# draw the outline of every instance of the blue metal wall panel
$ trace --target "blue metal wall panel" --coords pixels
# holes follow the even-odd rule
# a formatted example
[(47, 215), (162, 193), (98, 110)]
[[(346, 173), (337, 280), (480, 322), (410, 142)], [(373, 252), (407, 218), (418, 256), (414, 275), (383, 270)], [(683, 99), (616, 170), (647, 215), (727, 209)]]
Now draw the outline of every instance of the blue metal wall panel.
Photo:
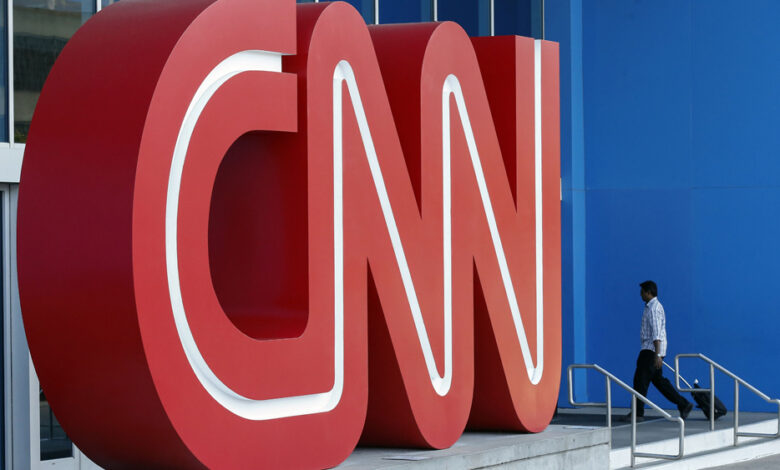
[(690, 133), (691, 87), (691, 27), (690, 2), (679, 0), (644, 1), (601, 0), (584, 4), (584, 43), (583, 56), (585, 99), (587, 188), (613, 189), (622, 188), (665, 188), (686, 186), (691, 152)]
[[(694, 347), (711, 352), (712, 357), (772, 397), (780, 397), (780, 377), (776, 372), (777, 334), (780, 329), (777, 295), (777, 267), (780, 260), (780, 221), (775, 215), (780, 207), (780, 187), (776, 184), (771, 187), (736, 188), (732, 187), (697, 189), (692, 192), (693, 214), (692, 221), (694, 249), (691, 255), (695, 282), (692, 293), (694, 308), (692, 312), (690, 337)], [(777, 410), (776, 406), (770, 408), (744, 389), (740, 399), (746, 409)], [(725, 403), (731, 403), (731, 383), (723, 377), (719, 386), (726, 398)]]
[(777, 186), (780, 179), (780, 135), (778, 121), (780, 114), (780, 60), (778, 21), (780, 17), (780, 3), (775, 0), (752, 0), (748, 2), (713, 0), (694, 2), (693, 36), (695, 40), (694, 48), (692, 86), (694, 113), (692, 134), (694, 145), (692, 183), (698, 187), (732, 187)]
[[(648, 279), (655, 280), (659, 287), (659, 298), (666, 312), (669, 355), (689, 351), (690, 328), (694, 318), (691, 311), (692, 278), (691, 273), (691, 216), (690, 189), (659, 189), (647, 190), (619, 189), (615, 190), (589, 190), (587, 197), (587, 318), (588, 326), (587, 361), (604, 367), (631, 385), (636, 360), (640, 347), (639, 337), (640, 321), (644, 306), (639, 294), (639, 283)], [(592, 377), (587, 384), (589, 397), (603, 399), (604, 391), (603, 381)], [(630, 396), (616, 389), (615, 398), (618, 404), (629, 405)], [(654, 391), (650, 396), (652, 401), (662, 397)]]
[[(582, 0), (548, 0), (545, 4), (545, 21), (546, 39), (559, 42), (560, 72), (561, 159), (562, 197), (561, 207), (562, 243), (562, 358), (564, 370), (559, 397), (559, 406), (568, 406), (565, 367), (574, 362), (586, 362), (585, 271), (585, 202), (584, 137), (582, 99)], [(585, 399), (587, 376), (583, 373), (577, 373), (575, 384), (575, 396), (579, 399)]]
[[(780, 3), (769, 0), (749, 2), (698, 0), (633, 1), (601, 0), (583, 4), (583, 42), (587, 235), (586, 239), (587, 361), (599, 363), (630, 382), (636, 355), (639, 317), (642, 307), (636, 284), (649, 277), (657, 281), (667, 313), (670, 354), (702, 351), (773, 396), (780, 396), (780, 377), (773, 373), (771, 359), (777, 357), (775, 335), (780, 329), (773, 269), (780, 260), (780, 221), (773, 215), (780, 207), (780, 134), (777, 130), (780, 94), (780, 50), (773, 46), (780, 38), (775, 22), (780, 15)], [(730, 408), (733, 385), (723, 376), (715, 376), (719, 394)], [(742, 407), (746, 409), (771, 409), (748, 393), (742, 393)], [(603, 386), (591, 379), (588, 390), (591, 401), (603, 398)], [(706, 371), (687, 362), (684, 370), (689, 377), (706, 378)], [(656, 391), (649, 396), (669, 406)]]

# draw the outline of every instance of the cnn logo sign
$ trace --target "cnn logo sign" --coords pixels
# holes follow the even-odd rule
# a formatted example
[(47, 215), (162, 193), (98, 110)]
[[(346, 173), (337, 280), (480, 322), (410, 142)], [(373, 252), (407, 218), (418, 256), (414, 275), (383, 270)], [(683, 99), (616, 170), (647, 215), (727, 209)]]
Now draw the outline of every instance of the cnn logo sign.
[(88, 21), (65, 47), (44, 87), (30, 131), (21, 178), (18, 219), (18, 274), (24, 321), (33, 361), (54, 412), (71, 438), (94, 461), (109, 468), (191, 468), (330, 467), (344, 460), (358, 444), (440, 448), (451, 446), (466, 428), (537, 432), (547, 427), (555, 408), (560, 377), (560, 234), (558, 57), (557, 44), (516, 37), (471, 38), (455, 23), (366, 26), (355, 9), (344, 3), (298, 5), (292, 0), (121, 1)]

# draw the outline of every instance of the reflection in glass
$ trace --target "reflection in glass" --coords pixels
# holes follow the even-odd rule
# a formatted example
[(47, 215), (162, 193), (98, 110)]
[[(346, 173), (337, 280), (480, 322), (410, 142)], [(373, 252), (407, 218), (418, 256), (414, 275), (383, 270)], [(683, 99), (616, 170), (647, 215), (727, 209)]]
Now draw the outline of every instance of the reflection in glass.
[(438, 0), (439, 21), (454, 21), (460, 25), (465, 29), (469, 36), (490, 36), (490, 0)]
[(344, 0), (353, 6), (360, 12), (364, 19), (367, 24), (374, 24), (374, 0)]
[(0, 64), (3, 64), (0, 67), (0, 142), (8, 142), (8, 68), (6, 64), (8, 63), (7, 32), (7, 10), (4, 3), (0, 11)]
[(516, 34), (522, 36), (530, 37), (541, 39), (542, 35), (543, 10), (544, 6), (543, 0), (495, 0), (495, 35), (501, 35)]
[(491, 9), (490, 0), (479, 0), (477, 5), (478, 15), (478, 36), (491, 36)]
[(111, 5), (112, 4), (116, 3), (120, 0), (101, 0), (101, 8), (105, 8)]
[(13, 0), (14, 94), (14, 141), (25, 142), (36, 103), (47, 76), (57, 57), (67, 41), (75, 32), (94, 12), (95, 0)]
[(432, 4), (430, 0), (394, 0), (390, 1), (384, 0), (380, 0), (379, 5), (379, 20), (381, 24), (417, 22), (423, 22), (432, 21)]
[(443, 21), (447, 20), (456, 22), (462, 26), (470, 36), (490, 36), (490, 0), (438, 0), (438, 20)]
[[(373, 24), (374, 20), (374, 0), (343, 0), (345, 1), (353, 6), (360, 12), (367, 24)], [(315, 3), (315, 0), (296, 0), (296, 3)], [(333, 1), (331, 0), (319, 0), (322, 1)]]
[(42, 390), (41, 389), (39, 394), (40, 418), (40, 461), (71, 457), (73, 456), (73, 444), (67, 436), (54, 415)]

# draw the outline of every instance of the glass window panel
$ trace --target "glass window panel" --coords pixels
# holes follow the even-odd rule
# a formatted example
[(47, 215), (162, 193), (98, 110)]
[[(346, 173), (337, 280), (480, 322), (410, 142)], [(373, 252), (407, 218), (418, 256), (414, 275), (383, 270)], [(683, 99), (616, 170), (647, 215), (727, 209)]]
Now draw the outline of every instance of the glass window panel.
[(367, 24), (374, 24), (374, 0), (344, 0), (353, 6), (360, 12), (364, 19)]
[(432, 21), (432, 5), (431, 0), (380, 0), (379, 5), (379, 20), (381, 24), (395, 23), (418, 22)]
[(40, 460), (43, 461), (71, 457), (73, 456), (73, 444), (67, 436), (54, 415), (42, 390), (40, 390), (39, 396), (40, 418)]
[(541, 38), (542, 8), (543, 4), (542, 0), (495, 0), (495, 35), (519, 35), (528, 37)]
[(490, 33), (490, 0), (438, 0), (438, 17), (439, 21), (452, 21), (456, 22), (462, 26), (470, 36), (488, 36)]
[(478, 12), (477, 18), (478, 20), (478, 27), (477, 36), (490, 36), (491, 34), (490, 24), (491, 24), (491, 10), (490, 0), (478, 0), (477, 6)]
[[(373, 24), (374, 20), (374, 0), (343, 0), (350, 4), (354, 7), (360, 12), (367, 24)], [(316, 0), (296, 0), (297, 3), (314, 3)]]
[(531, 28), (532, 26), (531, 37), (539, 39), (544, 39), (544, 28), (543, 24), (544, 20), (544, 0), (531, 0)]
[(101, 8), (105, 8), (113, 4), (118, 2), (120, 0), (101, 0)]
[(84, 22), (94, 13), (95, 0), (13, 0), (14, 94), (14, 141), (25, 142), (33, 112), (43, 85), (47, 76), (57, 57), (67, 41)]
[(420, 3), (420, 15), (421, 21), (433, 21), (433, 4), (432, 0), (422, 0)]
[(7, 10), (5, 6), (5, 1), (0, 4), (0, 37), (0, 66), (0, 141), (5, 142), (9, 142), (8, 133), (8, 99), (9, 95), (8, 90), (8, 53), (7, 40), (8, 36), (7, 31)]

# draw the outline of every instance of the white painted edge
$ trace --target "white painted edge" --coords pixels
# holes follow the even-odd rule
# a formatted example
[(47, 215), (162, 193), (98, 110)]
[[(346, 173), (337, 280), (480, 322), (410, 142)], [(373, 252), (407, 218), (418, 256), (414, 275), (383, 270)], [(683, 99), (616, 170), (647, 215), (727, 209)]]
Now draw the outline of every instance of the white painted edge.
[(252, 399), (238, 394), (222, 382), (209, 367), (197, 346), (189, 326), (182, 298), (178, 266), (177, 222), (182, 173), (192, 133), (201, 113), (210, 99), (220, 86), (237, 74), (248, 71), (281, 72), (281, 54), (272, 52), (249, 50), (234, 54), (216, 66), (207, 76), (197, 90), (184, 117), (179, 133), (173, 155), (167, 193), (165, 229), (166, 262), (169, 290), (175, 325), (186, 356), (200, 383), (215, 401), (234, 414), (250, 420), (266, 420), (328, 412), (336, 407), (341, 398), (343, 387), (343, 291), (336, 290), (335, 321), (335, 357), (336, 361), (334, 384), (328, 392), (262, 400)]
[[(454, 95), (469, 149), (478, 185), (500, 269), (504, 286), (529, 379), (534, 386), (539, 383), (543, 374), (544, 361), (543, 256), (541, 90), (541, 41), (535, 41), (535, 183), (536, 239), (537, 352), (538, 364), (534, 366), (502, 244), (463, 95), (458, 79), (452, 74), (446, 78), (442, 92), (443, 211), (444, 339), (444, 375), (439, 374), (406, 258), (373, 143), (354, 74), (348, 62), (342, 61), (336, 66), (336, 76), (347, 84), (374, 183), (397, 262), (430, 379), (436, 393), (444, 397), (450, 390), (452, 379), (452, 288), (451, 265), (451, 162), (449, 96)], [(336, 106), (341, 112), (341, 85), (334, 89), (334, 150), (341, 153), (341, 123), (339, 114), (337, 131)], [(334, 207), (334, 212), (341, 211), (342, 207)], [(342, 181), (333, 181), (340, 186)]]

